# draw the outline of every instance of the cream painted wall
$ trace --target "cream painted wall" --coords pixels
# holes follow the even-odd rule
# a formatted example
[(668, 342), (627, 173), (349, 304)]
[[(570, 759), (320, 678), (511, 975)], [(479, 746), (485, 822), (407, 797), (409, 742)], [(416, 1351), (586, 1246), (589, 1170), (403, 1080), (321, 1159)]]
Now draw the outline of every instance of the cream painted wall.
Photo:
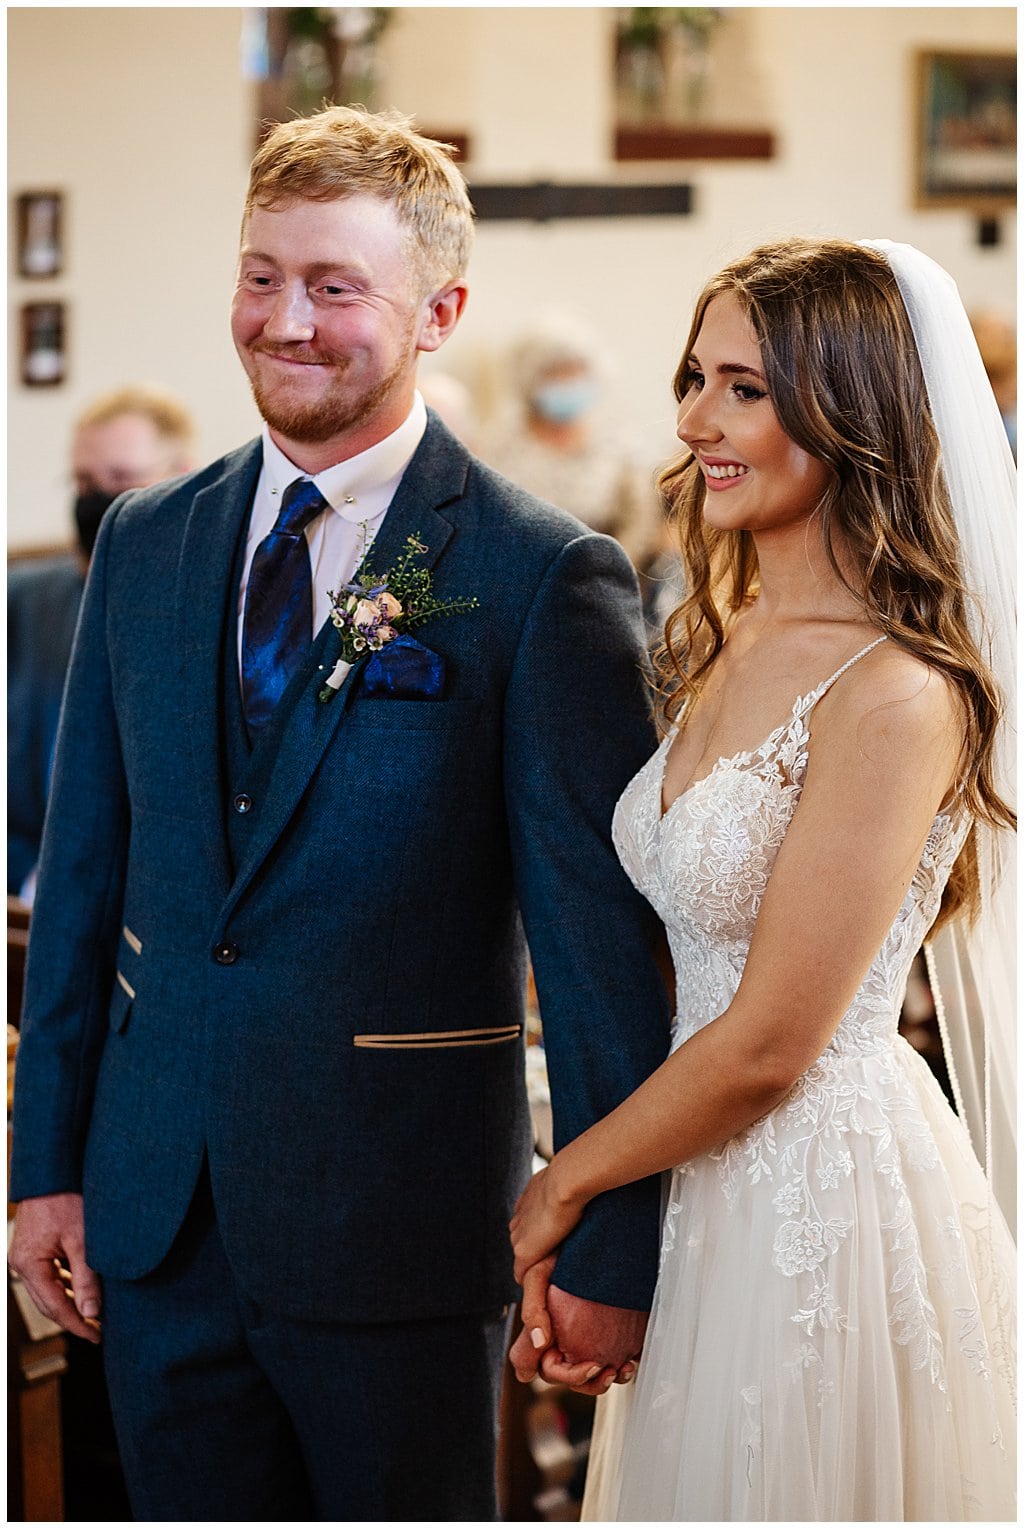
[(70, 496), (66, 476), (71, 419), (99, 391), (131, 381), (158, 382), (173, 390), (192, 408), (200, 425), (200, 462), (251, 436), (259, 424), (230, 341), (227, 321), (241, 204), (251, 149), (247, 94), (239, 75), (240, 11), (228, 9), (30, 7), (8, 10), (8, 183), (10, 195), (34, 188), (63, 188), (67, 196), (65, 274), (47, 281), (12, 278), (10, 334), (16, 340), (20, 303), (62, 297), (69, 305), (69, 381), (60, 388), (24, 388), (18, 380), (18, 355), (10, 355), (8, 432), (9, 538), (12, 546), (53, 542), (68, 532)]
[[(918, 243), (955, 273), (967, 302), (1015, 310), (1014, 220), (1002, 219), (1004, 242), (992, 251), (977, 248), (972, 217), (959, 211), (915, 212), (909, 204), (912, 54), (919, 46), (1014, 47), (1015, 11), (1008, 7), (731, 9), (717, 47), (716, 118), (773, 127), (779, 150), (774, 161), (617, 169), (609, 164), (611, 10), (592, 8), (399, 8), (385, 44), (389, 67), (384, 96), (429, 127), (468, 130), (475, 146), (470, 178), (679, 176), (695, 187), (695, 213), (688, 219), (480, 226), (471, 274), (471, 302), (460, 331), (435, 363), (479, 388), (492, 379), (499, 349), (545, 308), (567, 307), (603, 333), (618, 373), (617, 416), (653, 462), (671, 453), (673, 407), (668, 389), (696, 290), (717, 266), (765, 237), (794, 233), (886, 236)], [(67, 274), (46, 283), (12, 279), (11, 334), (20, 303), (49, 293), (70, 303), (70, 381), (59, 389), (23, 389), (12, 356), (9, 398), (9, 529), (12, 546), (58, 540), (67, 524), (66, 450), (73, 413), (96, 391), (134, 378), (159, 381), (179, 392), (200, 417), (200, 457), (211, 458), (252, 434), (257, 421), (226, 330), (234, 248), (250, 144), (250, 89), (239, 72), (240, 10), (116, 9), (9, 9), (9, 191), (62, 186), (69, 195)]]

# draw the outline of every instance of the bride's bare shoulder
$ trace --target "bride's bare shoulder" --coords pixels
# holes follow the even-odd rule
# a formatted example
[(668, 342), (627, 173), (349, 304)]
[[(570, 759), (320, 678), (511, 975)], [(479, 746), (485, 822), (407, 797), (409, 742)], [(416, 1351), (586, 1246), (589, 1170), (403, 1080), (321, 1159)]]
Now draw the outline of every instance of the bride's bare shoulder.
[(823, 739), (830, 734), (847, 735), (854, 731), (862, 745), (869, 739), (888, 749), (911, 748), (945, 741), (951, 746), (960, 744), (963, 722), (961, 701), (947, 676), (889, 638), (859, 660), (834, 685), (817, 710), (813, 725)]

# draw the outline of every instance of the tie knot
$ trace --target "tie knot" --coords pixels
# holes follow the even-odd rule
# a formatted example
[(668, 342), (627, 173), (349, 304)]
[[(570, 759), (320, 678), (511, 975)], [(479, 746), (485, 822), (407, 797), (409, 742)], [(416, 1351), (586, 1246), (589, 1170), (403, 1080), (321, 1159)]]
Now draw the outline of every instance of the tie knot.
[(273, 528), (274, 532), (298, 537), (308, 525), (327, 505), (327, 501), (310, 479), (298, 479), (289, 485), (282, 498), (281, 508)]

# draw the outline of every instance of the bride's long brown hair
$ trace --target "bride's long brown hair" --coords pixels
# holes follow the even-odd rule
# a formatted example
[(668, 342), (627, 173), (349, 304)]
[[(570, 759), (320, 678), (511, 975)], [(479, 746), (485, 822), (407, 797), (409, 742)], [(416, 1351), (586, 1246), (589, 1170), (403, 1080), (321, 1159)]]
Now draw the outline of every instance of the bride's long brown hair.
[[(956, 780), (965, 807), (974, 817), (997, 827), (1015, 827), (1015, 814), (994, 789), (993, 742), (1002, 710), (1001, 693), (970, 632), (957, 534), (915, 342), (895, 278), (882, 255), (846, 241), (793, 239), (759, 247), (712, 278), (701, 293), (673, 388), (678, 401), (685, 396), (691, 351), (710, 301), (727, 292), (739, 299), (758, 340), (769, 397), (783, 429), (797, 445), (832, 469), (820, 516), (822, 538), (835, 574), (861, 603), (866, 618), (878, 631), (946, 677), (960, 699), (964, 733)], [(679, 531), (687, 595), (669, 618), (655, 660), (665, 715), (672, 722), (686, 699), (695, 696), (724, 643), (726, 622), (757, 593), (757, 552), (750, 532), (714, 530), (704, 520), (705, 484), (688, 449), (661, 475), (660, 486)], [(975, 910), (980, 893), (973, 831), (950, 876), (938, 922)], [(833, 549), (832, 530), (837, 529), (859, 572), (852, 580), (844, 574)]]

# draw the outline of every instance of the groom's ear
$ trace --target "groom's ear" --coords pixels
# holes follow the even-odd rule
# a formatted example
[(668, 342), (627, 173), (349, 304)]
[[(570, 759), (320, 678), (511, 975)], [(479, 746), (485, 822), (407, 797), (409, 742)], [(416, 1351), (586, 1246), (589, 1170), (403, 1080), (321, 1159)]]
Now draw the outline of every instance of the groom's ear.
[(468, 288), (461, 280), (447, 285), (426, 299), (416, 344), (418, 350), (426, 352), (436, 351), (444, 344), (454, 330), (464, 309), (468, 295)]

